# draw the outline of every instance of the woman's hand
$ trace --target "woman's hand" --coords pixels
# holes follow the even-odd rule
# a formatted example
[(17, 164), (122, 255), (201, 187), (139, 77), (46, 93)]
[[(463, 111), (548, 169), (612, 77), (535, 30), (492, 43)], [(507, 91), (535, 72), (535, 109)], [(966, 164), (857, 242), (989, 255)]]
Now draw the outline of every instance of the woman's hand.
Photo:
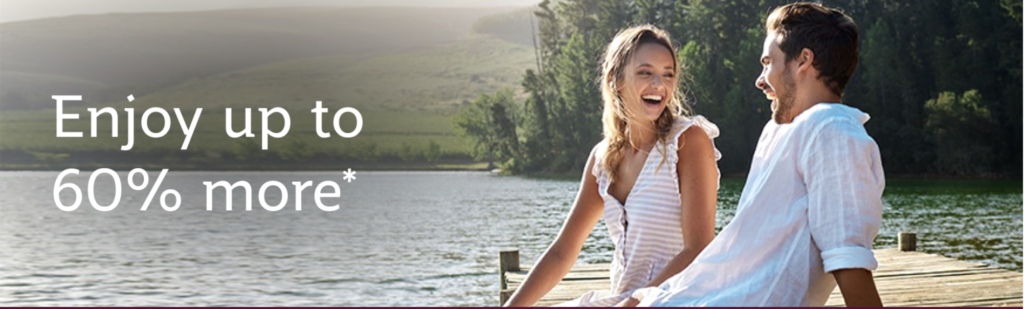
[(639, 304), (639, 300), (636, 299), (632, 297), (629, 297), (617, 304), (616, 307), (635, 307)]

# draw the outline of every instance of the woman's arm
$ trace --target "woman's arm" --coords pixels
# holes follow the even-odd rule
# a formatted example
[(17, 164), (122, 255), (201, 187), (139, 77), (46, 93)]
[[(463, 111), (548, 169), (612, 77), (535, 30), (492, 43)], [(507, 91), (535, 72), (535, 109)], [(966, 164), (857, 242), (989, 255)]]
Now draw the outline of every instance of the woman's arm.
[(684, 243), (682, 251), (678, 254), (663, 268), (661, 272), (650, 281), (646, 286), (658, 286), (666, 280), (685, 269), (715, 236), (715, 215), (717, 199), (718, 172), (714, 154), (714, 149), (710, 139), (704, 130), (696, 126), (692, 126), (680, 136), (679, 145), (682, 145), (678, 151), (679, 162), (677, 168), (681, 201), (681, 224)]
[[(684, 270), (714, 237), (715, 227), (715, 215), (717, 196), (718, 173), (714, 155), (714, 149), (710, 139), (703, 129), (693, 126), (679, 137), (679, 144), (677, 172), (679, 176), (679, 185), (681, 200), (681, 222), (684, 245), (682, 250), (666, 264), (660, 272), (647, 283), (645, 287), (658, 286), (668, 279)], [(618, 305), (630, 307), (635, 306), (638, 300), (629, 298)]]
[(532, 305), (554, 288), (571, 269), (577, 258), (585, 241), (602, 215), (603, 202), (598, 192), (596, 177), (591, 172), (595, 163), (594, 155), (592, 151), (583, 174), (582, 182), (573, 206), (558, 235), (554, 241), (541, 257), (536, 265), (532, 268), (524, 281), (504, 305), (510, 307), (524, 307)]

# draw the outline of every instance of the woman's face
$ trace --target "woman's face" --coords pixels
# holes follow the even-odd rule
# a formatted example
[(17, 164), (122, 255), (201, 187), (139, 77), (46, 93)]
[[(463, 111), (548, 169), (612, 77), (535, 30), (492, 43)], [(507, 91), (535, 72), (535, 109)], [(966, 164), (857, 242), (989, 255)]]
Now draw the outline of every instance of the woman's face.
[(674, 56), (669, 49), (662, 45), (654, 43), (646, 43), (639, 47), (625, 68), (624, 73), (626, 75), (619, 89), (626, 108), (633, 117), (643, 116), (645, 120), (654, 121), (662, 114), (675, 91), (676, 81), (676, 70)]

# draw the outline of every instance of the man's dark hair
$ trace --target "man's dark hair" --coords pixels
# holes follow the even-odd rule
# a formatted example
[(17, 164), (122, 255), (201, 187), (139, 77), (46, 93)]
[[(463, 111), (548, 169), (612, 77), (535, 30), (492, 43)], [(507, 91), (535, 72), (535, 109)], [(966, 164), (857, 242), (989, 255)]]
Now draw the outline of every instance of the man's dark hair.
[(797, 57), (805, 47), (814, 53), (813, 67), (820, 71), (819, 77), (834, 94), (842, 95), (845, 86), (853, 74), (858, 61), (859, 37), (858, 28), (851, 18), (838, 10), (824, 7), (816, 3), (799, 2), (778, 7), (768, 17), (765, 26), (768, 33), (777, 32), (780, 37), (779, 45), (786, 57), (786, 63)]

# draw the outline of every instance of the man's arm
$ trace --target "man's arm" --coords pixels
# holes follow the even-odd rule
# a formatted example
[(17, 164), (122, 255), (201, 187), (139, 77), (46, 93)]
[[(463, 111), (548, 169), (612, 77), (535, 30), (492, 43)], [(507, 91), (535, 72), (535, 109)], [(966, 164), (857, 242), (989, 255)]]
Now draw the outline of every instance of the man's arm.
[(847, 307), (882, 307), (882, 303), (876, 288), (871, 272), (865, 269), (841, 269), (832, 272), (835, 278), (845, 301)]
[(881, 224), (882, 204), (881, 196), (884, 189), (884, 175), (877, 146), (856, 122), (839, 120), (826, 123), (817, 131), (818, 135), (812, 137), (803, 157), (801, 168), (808, 190), (808, 218), (813, 241), (820, 250), (824, 271), (833, 274), (849, 307), (874, 307), (882, 305), (870, 271), (877, 268), (877, 262), (871, 249)]

